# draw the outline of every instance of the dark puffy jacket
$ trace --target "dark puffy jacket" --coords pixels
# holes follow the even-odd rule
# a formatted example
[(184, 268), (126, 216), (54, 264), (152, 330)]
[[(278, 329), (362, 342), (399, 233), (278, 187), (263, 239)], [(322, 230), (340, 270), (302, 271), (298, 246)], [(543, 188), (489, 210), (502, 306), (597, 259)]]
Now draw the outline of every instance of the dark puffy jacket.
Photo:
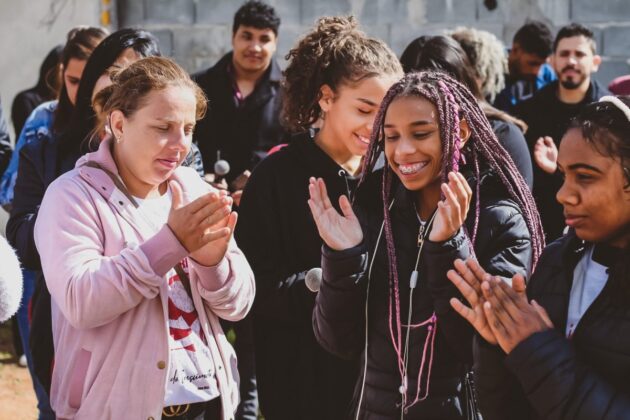
[(230, 163), (230, 171), (226, 177), (229, 182), (246, 170), (252, 170), (255, 166), (266, 154), (269, 149), (286, 140), (284, 130), (280, 124), (280, 111), (282, 107), (282, 99), (280, 83), (281, 77), (281, 70), (276, 60), (272, 60), (268, 69), (258, 82), (253, 92), (246, 97), (242, 105), (238, 105), (234, 95), (234, 83), (230, 76), (229, 67), (232, 62), (232, 53), (228, 53), (222, 58), (213, 67), (193, 75), (194, 79), (202, 89), (208, 98), (208, 110), (204, 118), (197, 122), (193, 139), (199, 146), (206, 171), (213, 172), (218, 150), (222, 158)]
[(320, 266), (322, 243), (307, 203), (309, 177), (322, 177), (327, 184), (331, 200), (337, 204), (340, 194), (346, 194), (356, 183), (355, 179), (347, 179), (344, 170), (337, 164), (306, 134), (293, 138), (289, 146), (270, 156), (257, 166), (245, 188), (239, 210), (239, 221), (236, 228), (236, 240), (251, 265), (256, 281), (256, 296), (251, 316), (253, 321), (257, 383), (261, 410), (265, 418), (272, 420), (346, 420), (354, 386), (358, 373), (357, 364), (333, 356), (319, 346), (314, 336), (311, 322), (315, 295), (305, 287), (305, 275), (309, 269)]
[[(630, 295), (617, 289), (613, 281), (609, 281), (582, 318), (570, 340), (565, 337), (569, 300), (575, 266), (583, 255), (586, 245), (570, 232), (545, 249), (527, 288), (529, 298), (534, 299), (546, 309), (554, 325), (554, 329), (534, 334), (522, 342), (507, 356), (496, 347), (476, 342), (476, 382), (480, 405), (484, 420), (515, 419), (544, 419), (609, 420), (630, 418), (630, 384), (628, 377), (630, 370)], [(615, 276), (614, 269), (609, 274)]]
[[(322, 256), (323, 282), (317, 298), (313, 318), (315, 334), (321, 345), (333, 354), (348, 358), (365, 360), (365, 318), (369, 260), (374, 258), (369, 290), (367, 372), (360, 419), (399, 419), (401, 395), (399, 389), (401, 382), (396, 355), (390, 338), (386, 244), (383, 236), (376, 252), (374, 249), (383, 219), (380, 176), (375, 173), (359, 191), (355, 208), (362, 223), (365, 237), (362, 244), (354, 248), (336, 252), (324, 247)], [(462, 229), (453, 238), (443, 243), (425, 242), (421, 257), (418, 284), (413, 295), (412, 324), (417, 324), (431, 317), (434, 312), (437, 317), (437, 330), (431, 371), (429, 397), (408, 409), (406, 417), (412, 419), (463, 419), (462, 380), (466, 365), (471, 363), (473, 330), (467, 322), (452, 310), (448, 299), (461, 296), (445, 275), (455, 259), (470, 256), (470, 243)], [(513, 201), (504, 198), (494, 176), (488, 175), (483, 181), (481, 209), (475, 252), (483, 267), (493, 274), (507, 276), (516, 271), (527, 273), (531, 256), (530, 235), (520, 211)], [(398, 265), (401, 316), (406, 324), (410, 290), (409, 279), (417, 256), (419, 225), (411, 193), (398, 184), (391, 213)], [(414, 399), (427, 332), (426, 328), (412, 329), (410, 338), (409, 377), (408, 385), (410, 402)], [(362, 377), (355, 388), (354, 405), (358, 402)], [(467, 221), (467, 229), (472, 232), (474, 206)], [(427, 370), (425, 365), (423, 384), (426, 380)], [(420, 396), (426, 391), (423, 385)]]

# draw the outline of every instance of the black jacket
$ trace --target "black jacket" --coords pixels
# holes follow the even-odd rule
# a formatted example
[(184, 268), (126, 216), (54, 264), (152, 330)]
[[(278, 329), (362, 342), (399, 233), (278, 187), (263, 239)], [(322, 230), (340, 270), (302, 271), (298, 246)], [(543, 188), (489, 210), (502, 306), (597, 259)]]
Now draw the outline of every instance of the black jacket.
[(534, 182), (533, 174), (532, 161), (525, 137), (519, 127), (512, 123), (495, 118), (489, 118), (490, 124), (501, 145), (505, 148), (514, 162), (516, 167), (531, 190)]
[(0, 105), (0, 176), (6, 169), (10, 161), (13, 151), (10, 139), (9, 132), (9, 128), (6, 121), (4, 117), (1, 102)]
[(272, 60), (267, 72), (263, 75), (253, 92), (246, 99), (240, 107), (234, 97), (233, 82), (228, 69), (232, 62), (232, 53), (228, 53), (214, 66), (207, 70), (194, 74), (193, 78), (203, 90), (208, 99), (208, 110), (205, 117), (197, 123), (193, 139), (199, 146), (203, 158), (204, 168), (212, 173), (219, 150), (222, 158), (230, 163), (230, 171), (226, 178), (229, 182), (246, 170), (251, 170), (265, 156), (267, 151), (284, 140), (285, 133), (280, 124), (279, 116), (282, 105), (280, 82), (282, 75), (276, 60)]
[[(576, 104), (567, 104), (560, 101), (557, 96), (559, 81), (554, 81), (541, 89), (530, 99), (518, 105), (515, 113), (528, 124), (528, 129), (525, 136), (529, 146), (533, 163), (533, 152), (536, 141), (541, 137), (550, 136), (558, 148), (571, 119), (577, 115), (587, 104), (598, 100), (603, 96), (611, 94), (596, 81), (592, 81), (589, 89), (583, 101)], [(533, 192), (541, 217), (548, 244), (561, 236), (565, 226), (562, 207), (556, 200), (556, 194), (562, 184), (562, 178), (559, 173), (553, 174), (548, 174), (543, 171), (534, 162), (534, 187)]]
[(15, 249), (22, 264), (26, 269), (37, 271), (37, 280), (32, 303), (33, 312), (30, 333), (30, 346), (36, 375), (44, 387), (49, 391), (51, 382), (51, 369), (54, 351), (53, 346), (50, 307), (50, 297), (41, 270), (40, 258), (34, 242), (34, 227), (39, 208), (47, 187), (58, 177), (73, 168), (79, 156), (61, 155), (56, 141), (48, 139), (28, 144), (21, 149), (18, 171), (10, 217), (7, 224), (6, 231), (8, 241)]
[[(572, 231), (546, 248), (527, 287), (528, 297), (534, 299), (546, 309), (554, 325), (554, 329), (534, 334), (519, 344), (507, 357), (496, 347), (476, 342), (476, 384), (484, 420), (505, 419), (556, 419), (599, 420), (628, 419), (630, 415), (630, 383), (627, 376), (630, 371), (630, 296), (625, 292), (620, 293), (610, 279), (581, 320), (570, 340), (565, 337), (569, 300), (575, 267), (585, 251), (585, 244), (576, 237)], [(610, 276), (616, 275), (612, 269)]]
[(307, 203), (309, 177), (321, 177), (326, 181), (331, 199), (336, 204), (340, 195), (352, 190), (356, 180), (350, 177), (305, 134), (293, 139), (290, 145), (262, 161), (255, 169), (245, 189), (239, 210), (239, 220), (236, 230), (236, 240), (246, 256), (255, 274), (257, 292), (252, 313), (254, 332), (257, 380), (261, 412), (269, 420), (328, 419), (347, 419), (353, 389), (358, 373), (356, 364), (338, 358), (323, 350), (315, 340), (311, 322), (315, 294), (305, 287), (304, 281), (307, 270), (320, 266), (322, 244)]
[[(313, 319), (316, 338), (329, 352), (352, 359), (365, 358), (365, 320), (368, 266), (371, 258), (375, 258), (369, 288), (369, 321), (366, 386), (361, 411), (361, 419), (379, 420), (400, 418), (400, 390), (401, 380), (388, 326), (389, 312), (388, 302), (389, 286), (385, 238), (381, 239), (378, 250), (374, 250), (383, 219), (380, 176), (375, 173), (359, 191), (355, 208), (364, 230), (364, 242), (355, 248), (337, 252), (324, 247), (322, 256), (323, 282), (317, 298)], [(452, 310), (448, 299), (461, 296), (446, 276), (455, 258), (467, 258), (470, 254), (470, 243), (462, 229), (451, 239), (443, 243), (425, 242), (421, 257), (419, 280), (413, 296), (412, 325), (427, 320), (434, 312), (437, 317), (437, 332), (428, 398), (409, 409), (406, 419), (463, 419), (461, 387), (466, 365), (471, 363), (473, 330), (467, 322)], [(506, 199), (494, 176), (486, 174), (482, 184), (482, 198), (478, 234), (475, 247), (476, 256), (490, 273), (506, 277), (515, 271), (527, 272), (531, 256), (530, 235), (520, 211), (513, 201)], [(401, 316), (406, 324), (410, 290), (409, 278), (417, 257), (419, 226), (411, 193), (398, 184), (391, 216), (398, 264)], [(427, 328), (413, 329), (410, 338), (409, 381), (408, 385), (410, 402), (414, 399), (422, 352), (427, 335)], [(473, 204), (466, 226), (471, 233), (475, 210)], [(357, 383), (353, 404), (357, 406), (362, 380)], [(422, 374), (426, 381), (427, 370)]]

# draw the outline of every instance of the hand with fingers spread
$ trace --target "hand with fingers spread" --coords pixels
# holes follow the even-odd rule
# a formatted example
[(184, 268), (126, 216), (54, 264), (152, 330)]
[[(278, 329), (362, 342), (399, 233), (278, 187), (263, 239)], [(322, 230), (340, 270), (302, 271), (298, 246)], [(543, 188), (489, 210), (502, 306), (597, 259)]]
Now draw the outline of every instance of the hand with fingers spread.
[[(488, 324), (501, 348), (508, 354), (520, 343), (534, 333), (552, 329), (553, 325), (544, 308), (534, 301), (528, 302), (526, 295), (516, 292), (500, 278), (494, 277), (482, 283), (482, 291), (486, 301), (483, 305)], [(512, 282), (520, 287), (525, 284), (524, 278), (518, 274), (513, 277)]]
[(331, 248), (338, 251), (354, 247), (360, 244), (363, 239), (363, 233), (359, 222), (353, 211), (348, 198), (343, 194), (339, 199), (339, 204), (343, 214), (341, 214), (333, 207), (328, 195), (326, 187), (323, 179), (310, 178), (309, 183), (309, 188), (310, 198), (308, 202), (310, 208), (321, 238)]
[(183, 203), (183, 193), (180, 185), (175, 181), (169, 181), (172, 193), (172, 204), (167, 223), (181, 244), (190, 252), (190, 256), (202, 265), (212, 266), (220, 262), (225, 253), (236, 223), (236, 213), (231, 211), (232, 199), (228, 196), (226, 191), (217, 191), (208, 193), (185, 205)]
[(438, 202), (437, 214), (433, 223), (433, 226), (429, 235), (429, 240), (436, 242), (442, 242), (447, 240), (454, 236), (464, 223), (467, 215), (472, 197), (472, 190), (464, 177), (460, 173), (450, 172), (448, 176), (449, 183), (443, 183), (441, 187), (445, 200)]
[(555, 173), (557, 168), (558, 150), (552, 138), (548, 136), (538, 138), (534, 148), (534, 159), (537, 165), (544, 171), (551, 174)]
[[(485, 271), (479, 264), (477, 260), (469, 258), (465, 262), (457, 258), (454, 263), (455, 270), (449, 270), (447, 276), (451, 282), (455, 285), (471, 307), (468, 307), (455, 298), (450, 299), (450, 303), (454, 310), (470, 323), (485, 340), (491, 344), (498, 344), (495, 336), (487, 321), (483, 307), (485, 300), (481, 286), (484, 281), (487, 282), (491, 280), (492, 276)], [(525, 283), (516, 282), (513, 286), (513, 290), (519, 294), (525, 295)]]

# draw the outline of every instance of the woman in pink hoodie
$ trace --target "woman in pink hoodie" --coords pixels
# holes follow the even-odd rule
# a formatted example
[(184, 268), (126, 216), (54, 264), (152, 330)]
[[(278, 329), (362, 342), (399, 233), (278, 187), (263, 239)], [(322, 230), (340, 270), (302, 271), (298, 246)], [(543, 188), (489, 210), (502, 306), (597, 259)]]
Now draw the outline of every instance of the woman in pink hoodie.
[(59, 419), (158, 419), (163, 416), (178, 419), (232, 419), (238, 402), (236, 357), (219, 324), (219, 318), (235, 321), (245, 317), (255, 296), (252, 271), (231, 236), (237, 219), (230, 197), (207, 186), (193, 170), (179, 166), (190, 148), (194, 123), (205, 113), (205, 98), (183, 69), (167, 58), (152, 57), (138, 61), (112, 77), (113, 84), (93, 98), (102, 110), (98, 120), (105, 122), (111, 135), (100, 144), (99, 150), (81, 157), (75, 168), (52, 183), (45, 194), (35, 226), (35, 238), (52, 303), (55, 361), (50, 401)]

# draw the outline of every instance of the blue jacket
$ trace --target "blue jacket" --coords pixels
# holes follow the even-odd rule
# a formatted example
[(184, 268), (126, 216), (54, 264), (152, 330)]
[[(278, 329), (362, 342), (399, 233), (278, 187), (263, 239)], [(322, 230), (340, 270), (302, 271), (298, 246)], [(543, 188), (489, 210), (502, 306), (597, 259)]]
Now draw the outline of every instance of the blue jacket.
[(27, 119), (16, 143), (15, 152), (12, 156), (7, 168), (0, 180), (0, 205), (8, 205), (12, 203), (13, 199), (13, 193), (18, 171), (19, 153), (23, 146), (36, 140), (49, 139), (53, 139), (52, 126), (57, 105), (58, 101), (50, 101), (39, 105), (31, 114)]

